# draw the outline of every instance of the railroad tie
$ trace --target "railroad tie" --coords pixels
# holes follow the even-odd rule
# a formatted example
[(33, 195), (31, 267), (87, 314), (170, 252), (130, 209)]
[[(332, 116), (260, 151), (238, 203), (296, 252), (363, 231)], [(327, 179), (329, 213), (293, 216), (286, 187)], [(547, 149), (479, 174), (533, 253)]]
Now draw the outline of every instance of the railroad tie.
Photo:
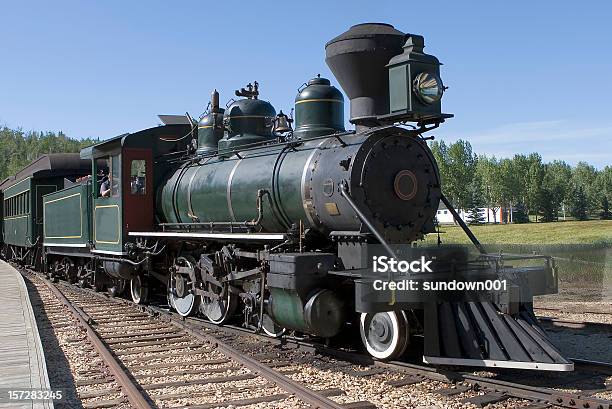
[(462, 403), (470, 403), (482, 408), (489, 404), (496, 403), (505, 400), (509, 398), (509, 396), (502, 393), (486, 393), (488, 394), (474, 396), (461, 400)]
[(388, 372), (384, 369), (380, 368), (371, 368), (373, 369), (368, 369), (363, 371), (359, 371), (352, 369), (350, 369), (343, 371), (346, 374), (355, 377), (366, 377), (380, 374)]
[(458, 385), (455, 387), (442, 388), (434, 391), (432, 392), (445, 396), (451, 396), (459, 394), (467, 391), (471, 389), (469, 388), (464, 386)]
[(82, 404), (83, 409), (96, 409), (113, 408), (127, 402), (127, 397), (121, 397), (116, 399), (106, 400), (99, 400), (86, 403)]
[(400, 379), (387, 381), (386, 384), (393, 387), (400, 387), (414, 384), (419, 383), (424, 381), (424, 379), (419, 377), (414, 376), (410, 376), (408, 377), (402, 378)]
[(341, 405), (343, 408), (352, 409), (376, 409), (377, 407), (376, 405), (371, 402), (367, 401), (359, 401), (355, 402), (345, 403)]
[(523, 409), (548, 409), (552, 406), (549, 404), (547, 404), (543, 402), (535, 402), (531, 403), (527, 406), (523, 407)]

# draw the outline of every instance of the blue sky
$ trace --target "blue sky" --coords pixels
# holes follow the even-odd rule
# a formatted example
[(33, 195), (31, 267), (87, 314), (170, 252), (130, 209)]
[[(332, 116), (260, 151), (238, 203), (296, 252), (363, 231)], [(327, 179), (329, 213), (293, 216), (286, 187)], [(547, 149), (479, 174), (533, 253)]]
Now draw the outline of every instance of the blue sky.
[(57, 0), (52, 2), (4, 1), (0, 9), (0, 124), (31, 130), (61, 130), (73, 137), (106, 137), (157, 125), (156, 114), (189, 112), (195, 117), (203, 111), (213, 88), (220, 90), (223, 104), (233, 95), (233, 91), (251, 81), (260, 81), (262, 98), (270, 100), (277, 109), (289, 112), (299, 85), (318, 73), (335, 81), (324, 62), (324, 43), (354, 24), (365, 22), (389, 22), (400, 30), (425, 35), (426, 51), (435, 55), (444, 63), (441, 76), (449, 88), (443, 100), (443, 110), (456, 115), (433, 134), (447, 142), (461, 138), (471, 141), (475, 152), (501, 156), (537, 151), (547, 160), (587, 161), (599, 167), (612, 164), (612, 102), (612, 3), (605, 1), (583, 3), (558, 1), (468, 2), (402, 1), (324, 1), (280, 2), (112, 1), (94, 2)]

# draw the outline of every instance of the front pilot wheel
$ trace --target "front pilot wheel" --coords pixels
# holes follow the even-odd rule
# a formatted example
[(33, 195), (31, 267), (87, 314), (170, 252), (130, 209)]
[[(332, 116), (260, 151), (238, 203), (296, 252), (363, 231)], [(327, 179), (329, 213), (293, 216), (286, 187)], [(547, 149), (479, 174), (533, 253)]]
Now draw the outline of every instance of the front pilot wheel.
[(386, 311), (388, 312), (368, 313), (362, 313), (360, 321), (360, 330), (362, 341), (366, 348), (369, 354), (378, 359), (385, 360), (389, 360), (397, 358), (403, 354), (408, 344), (409, 339), (408, 322), (406, 315), (403, 311)]

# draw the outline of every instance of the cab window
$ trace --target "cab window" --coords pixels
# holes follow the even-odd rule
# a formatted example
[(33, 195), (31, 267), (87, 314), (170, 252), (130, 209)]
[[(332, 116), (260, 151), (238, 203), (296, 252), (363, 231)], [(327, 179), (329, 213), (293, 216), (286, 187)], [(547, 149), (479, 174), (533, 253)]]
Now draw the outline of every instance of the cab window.
[(119, 155), (112, 155), (111, 158), (111, 178), (112, 183), (111, 184), (111, 197), (119, 197), (120, 187), (120, 166)]
[(130, 168), (131, 169), (130, 174), (131, 194), (136, 195), (146, 195), (146, 164), (144, 160), (132, 160)]
[(106, 198), (113, 197), (119, 197), (120, 187), (120, 166), (119, 155), (111, 155), (101, 159), (105, 163), (98, 167), (98, 171), (96, 177), (98, 189), (98, 197)]

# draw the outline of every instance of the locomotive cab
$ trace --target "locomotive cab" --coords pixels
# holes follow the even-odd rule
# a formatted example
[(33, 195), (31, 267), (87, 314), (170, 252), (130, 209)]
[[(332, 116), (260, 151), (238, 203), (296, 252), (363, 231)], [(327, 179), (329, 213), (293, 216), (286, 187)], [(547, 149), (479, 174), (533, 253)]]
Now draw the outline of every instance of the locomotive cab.
[(184, 124), (175, 124), (156, 127), (130, 134), (123, 134), (82, 150), (81, 157), (91, 161), (92, 182), (91, 195), (91, 222), (92, 228), (91, 251), (102, 263), (104, 271), (113, 279), (130, 280), (138, 276), (139, 264), (129, 259), (131, 245), (136, 240), (129, 236), (128, 232), (151, 231), (154, 225), (155, 187), (167, 169), (163, 166), (153, 167), (153, 160), (178, 151), (185, 151), (189, 141), (183, 137), (194, 129)]

